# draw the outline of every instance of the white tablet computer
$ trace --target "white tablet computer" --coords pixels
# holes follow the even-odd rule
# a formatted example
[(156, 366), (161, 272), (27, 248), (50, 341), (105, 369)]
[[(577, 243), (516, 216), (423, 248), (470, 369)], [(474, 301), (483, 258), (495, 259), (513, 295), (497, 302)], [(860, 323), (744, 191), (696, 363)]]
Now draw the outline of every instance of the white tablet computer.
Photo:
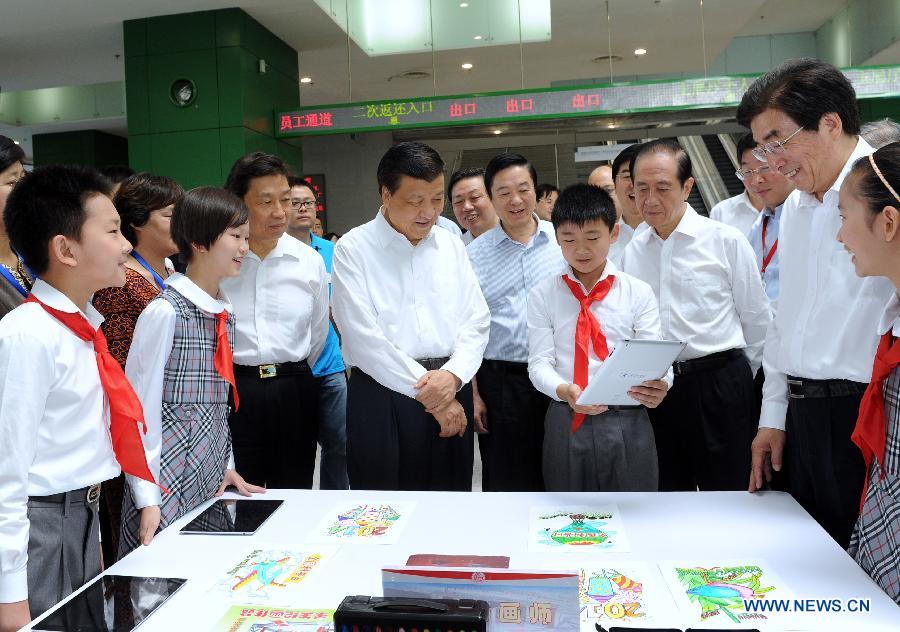
[(617, 344), (614, 350), (595, 373), (589, 377), (588, 385), (576, 402), (582, 405), (639, 405), (639, 403), (628, 395), (628, 389), (645, 381), (661, 379), (687, 344), (685, 342), (652, 340), (635, 340), (627, 339)]

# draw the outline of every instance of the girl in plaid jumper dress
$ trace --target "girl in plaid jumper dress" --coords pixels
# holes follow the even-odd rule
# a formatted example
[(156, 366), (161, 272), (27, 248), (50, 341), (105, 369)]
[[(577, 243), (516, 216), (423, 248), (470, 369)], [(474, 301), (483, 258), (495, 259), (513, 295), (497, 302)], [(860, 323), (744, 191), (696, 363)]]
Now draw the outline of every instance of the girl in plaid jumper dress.
[[(237, 197), (220, 189), (202, 188), (189, 191), (175, 206), (171, 222), (172, 237), (189, 263), (185, 274), (170, 275), (161, 294), (151, 302), (138, 319), (125, 370), (141, 400), (148, 429), (143, 441), (151, 470), (168, 493), (155, 486), (130, 477), (123, 502), (120, 557), (142, 544), (149, 544), (156, 533), (232, 484), (244, 495), (265, 490), (248, 484), (235, 471), (228, 424), (230, 390), (234, 382), (230, 350), (234, 334), (234, 318), (229, 304), (218, 288), (222, 278), (239, 275), (241, 263), (248, 250), (248, 209)], [(239, 404), (238, 393), (234, 394), (235, 404)]]
[[(878, 333), (881, 337), (873, 367), (872, 379), (861, 403), (859, 416), (852, 438), (862, 451), (868, 470), (861, 510), (848, 551), (861, 566), (895, 602), (900, 603), (900, 300), (895, 293), (883, 314)], [(844, 181), (840, 191), (841, 227), (838, 238), (852, 254), (857, 274), (861, 276), (887, 276), (900, 291), (900, 155), (900, 143), (892, 143), (859, 160)]]

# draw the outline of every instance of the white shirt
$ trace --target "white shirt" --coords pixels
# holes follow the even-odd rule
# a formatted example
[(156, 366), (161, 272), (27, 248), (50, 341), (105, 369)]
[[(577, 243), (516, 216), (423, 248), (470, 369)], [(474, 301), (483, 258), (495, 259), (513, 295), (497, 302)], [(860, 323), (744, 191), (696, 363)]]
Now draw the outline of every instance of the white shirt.
[(447, 230), (459, 238), (463, 238), (463, 233), (460, 227), (453, 221), (447, 218), (442, 215), (439, 215), (436, 222), (436, 226)]
[(333, 263), (333, 314), (342, 337), (344, 358), (387, 388), (415, 398), (414, 385), (427, 370), (416, 359), (450, 357), (442, 368), (453, 373), (464, 384), (470, 381), (479, 367), (488, 338), (490, 314), (460, 239), (445, 230), (432, 229), (415, 247), (390, 225), (380, 210), (374, 219), (344, 235), (335, 248)]
[(678, 359), (688, 360), (735, 348), (744, 348), (754, 374), (759, 367), (766, 330), (771, 320), (770, 305), (762, 285), (754, 253), (747, 239), (737, 229), (701, 216), (687, 204), (684, 216), (667, 240), (662, 240), (655, 229), (641, 231), (635, 235), (625, 252), (622, 269), (649, 283), (659, 301), (662, 331), (665, 338), (688, 342)]
[(754, 207), (750, 199), (746, 190), (738, 195), (721, 201), (713, 207), (709, 214), (709, 218), (737, 228), (742, 234), (747, 235), (759, 215), (759, 211)]
[(236, 364), (250, 366), (307, 360), (312, 368), (323, 349), (328, 332), (329, 314), (328, 279), (322, 258), (314, 249), (285, 233), (278, 241), (274, 249), (262, 261), (252, 251), (247, 253), (239, 276), (224, 279), (220, 286), (230, 299), (234, 310), (236, 331), (233, 356)]
[[(556, 392), (558, 385), (574, 383), (575, 334), (581, 305), (559, 274), (545, 279), (530, 291), (528, 304), (529, 357), (528, 362), (529, 376), (536, 389), (561, 402)], [(590, 309), (598, 321), (607, 340), (608, 351), (612, 352), (617, 342), (627, 339), (661, 339), (661, 335), (658, 306), (652, 288), (646, 283), (619, 270), (612, 261), (608, 260), (598, 283), (614, 274), (615, 280), (604, 300), (593, 302)], [(598, 358), (591, 343), (588, 352), (588, 377), (594, 375), (603, 362)], [(579, 285), (586, 295), (590, 292), (577, 279), (570, 267), (565, 273)], [(671, 385), (671, 368), (665, 380)]]
[[(126, 374), (141, 402), (147, 426), (147, 433), (142, 437), (148, 464), (155, 480), (159, 480), (162, 445), (162, 400), (164, 385), (164, 371), (172, 350), (177, 320), (175, 308), (167, 300), (152, 300), (140, 315), (137, 321), (125, 368)], [(213, 298), (187, 277), (179, 273), (174, 273), (165, 282), (203, 311), (211, 315), (217, 314), (224, 310), (231, 312), (232, 308), (225, 296), (222, 300)], [(161, 503), (161, 490), (157, 485), (126, 474), (137, 509)], [(227, 464), (227, 469), (234, 469), (233, 454)]]
[(879, 324), (878, 333), (881, 337), (891, 329), (893, 337), (900, 337), (900, 298), (895, 291), (888, 303), (885, 307)]
[[(81, 488), (113, 478), (120, 473), (110, 439), (108, 402), (100, 380), (93, 343), (83, 341), (37, 303), (26, 303), (15, 308), (0, 321), (0, 588), (0, 604), (27, 599), (27, 552), (30, 525), (27, 515), (27, 497), (49, 495)], [(42, 280), (37, 280), (32, 289), (33, 294), (50, 307), (70, 313), (81, 311), (66, 296)], [(104, 318), (89, 304), (83, 314), (96, 330)]]
[(627, 246), (635, 234), (635, 230), (620, 218), (618, 222), (619, 228), (619, 235), (617, 241), (611, 245), (608, 254), (608, 260), (614, 262), (617, 266), (621, 264), (622, 256)]
[(472, 242), (475, 238), (472, 234), (471, 231), (465, 231), (461, 236), (464, 245), (468, 246), (468, 244)]
[(878, 341), (877, 328), (882, 308), (897, 291), (885, 277), (858, 278), (849, 254), (835, 238), (841, 225), (838, 208), (839, 188), (854, 162), (875, 150), (861, 138), (835, 182), (825, 194), (821, 203), (811, 194), (796, 190), (784, 202), (779, 230), (779, 299), (777, 313), (767, 336), (764, 364), (766, 378), (759, 426), (784, 429), (788, 400), (786, 374), (809, 379), (844, 379), (868, 384)]

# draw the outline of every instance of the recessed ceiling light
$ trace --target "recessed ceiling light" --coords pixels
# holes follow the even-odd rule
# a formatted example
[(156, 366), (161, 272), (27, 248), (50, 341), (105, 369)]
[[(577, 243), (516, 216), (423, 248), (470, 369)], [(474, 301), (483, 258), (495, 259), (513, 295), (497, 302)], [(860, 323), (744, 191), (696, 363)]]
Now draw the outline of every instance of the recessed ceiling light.
[(498, 129), (493, 130), (493, 132), (494, 135), (498, 135), (502, 134), (502, 130)]
[(304, 77), (300, 78), (300, 83), (305, 84), (309, 84), (313, 83), (313, 81), (311, 77), (305, 76), (307, 77)]
[(20, 143), (21, 142), (17, 140), (13, 140), (14, 144), (19, 145)]
[(466, 8), (470, 5), (467, 2), (463, 2), (459, 4), (460, 8)]
[(472, 39), (477, 40), (482, 40), (483, 38), (483, 36), (481, 35), (477, 35)]
[(637, 48), (639, 49), (635, 49), (634, 54), (637, 56), (641, 56), (646, 54), (647, 50), (643, 48)]
[(606, 126), (610, 129), (614, 129), (618, 126), (614, 123), (610, 123)]
[(473, 65), (474, 64), (466, 62), (468, 63), (463, 63), (461, 66), (461, 68), (465, 70), (469, 70), (473, 68)]

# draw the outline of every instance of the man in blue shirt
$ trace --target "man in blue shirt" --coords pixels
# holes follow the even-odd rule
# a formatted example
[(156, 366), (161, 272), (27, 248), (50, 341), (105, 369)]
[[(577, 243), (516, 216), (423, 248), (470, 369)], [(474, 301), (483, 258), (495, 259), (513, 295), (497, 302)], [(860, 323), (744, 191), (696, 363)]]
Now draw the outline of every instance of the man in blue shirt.
[[(320, 421), (318, 441), (322, 449), (320, 480), (320, 489), (348, 489), (348, 482), (346, 458), (346, 404), (347, 386), (345, 368), (340, 348), (340, 341), (333, 324), (331, 322), (324, 349), (312, 370), (320, 385), (319, 415)], [(316, 219), (317, 205), (316, 196), (307, 182), (299, 177), (291, 177), (289, 181), (291, 188), (291, 201), (292, 213), (289, 219), (288, 234), (315, 249), (322, 256), (329, 278), (329, 296), (331, 291), (330, 281), (334, 244), (312, 233)]]
[(794, 189), (794, 185), (783, 175), (757, 159), (751, 151), (758, 145), (752, 138), (752, 134), (748, 133), (740, 139), (737, 145), (737, 151), (740, 167), (735, 174), (744, 182), (746, 188), (763, 201), (764, 207), (749, 230), (747, 235), (756, 254), (760, 272), (766, 293), (773, 307), (777, 304), (779, 287), (778, 266), (778, 240), (781, 209), (784, 202)]

